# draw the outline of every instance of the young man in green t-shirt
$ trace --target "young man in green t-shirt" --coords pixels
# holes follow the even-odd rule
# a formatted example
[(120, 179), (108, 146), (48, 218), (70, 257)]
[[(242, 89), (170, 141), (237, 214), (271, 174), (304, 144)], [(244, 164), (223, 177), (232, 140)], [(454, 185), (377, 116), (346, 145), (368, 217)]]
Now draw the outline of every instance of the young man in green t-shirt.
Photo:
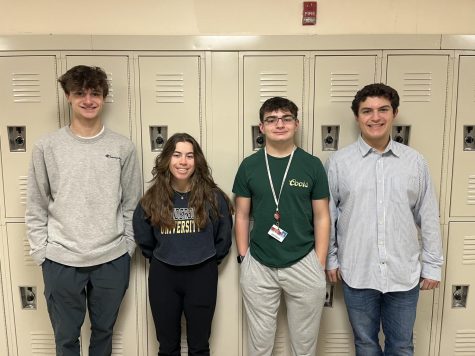
[[(321, 314), (326, 292), (325, 267), (330, 228), (330, 220), (328, 204), (329, 190), (325, 171), (320, 160), (295, 146), (294, 139), (299, 127), (298, 108), (292, 101), (278, 96), (264, 102), (260, 110), (260, 129), (266, 140), (265, 147), (243, 160), (236, 175), (233, 190), (236, 196), (236, 240), (241, 268), (240, 281), (249, 329), (248, 347), (250, 356), (271, 356), (274, 344), (277, 314), (282, 293), (286, 304), (292, 355), (315, 355)], [(253, 221), (252, 230), (249, 235), (251, 217)]]

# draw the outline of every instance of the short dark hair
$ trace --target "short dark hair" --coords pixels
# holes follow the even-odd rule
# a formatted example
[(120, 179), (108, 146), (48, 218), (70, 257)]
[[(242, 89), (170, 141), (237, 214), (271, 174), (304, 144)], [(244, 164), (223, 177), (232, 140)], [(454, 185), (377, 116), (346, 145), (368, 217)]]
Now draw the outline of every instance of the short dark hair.
[(68, 95), (72, 92), (90, 89), (93, 90), (101, 90), (104, 98), (108, 95), (109, 87), (107, 80), (107, 75), (104, 70), (99, 67), (79, 65), (71, 68), (58, 79), (58, 81), (61, 85), (65, 93)]
[(271, 112), (279, 110), (286, 110), (290, 112), (297, 119), (298, 112), (298, 108), (296, 104), (290, 100), (282, 97), (272, 97), (274, 98), (267, 99), (262, 105), (259, 112), (260, 121), (263, 122), (265, 112), (266, 113)]
[(390, 101), (393, 111), (396, 112), (399, 106), (399, 96), (397, 91), (391, 87), (382, 83), (373, 83), (365, 86), (356, 93), (355, 97), (352, 102), (351, 108), (355, 116), (358, 116), (358, 112), (361, 102), (365, 101), (369, 97), (383, 97)]

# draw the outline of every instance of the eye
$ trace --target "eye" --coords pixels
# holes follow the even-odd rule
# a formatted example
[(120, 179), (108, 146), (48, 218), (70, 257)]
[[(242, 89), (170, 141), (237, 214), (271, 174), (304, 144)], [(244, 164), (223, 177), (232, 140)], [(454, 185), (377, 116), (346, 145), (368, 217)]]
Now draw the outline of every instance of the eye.
[(194, 159), (194, 154), (189, 154), (185, 157), (187, 157), (187, 159)]
[(379, 111), (382, 112), (388, 112), (389, 111), (389, 107), (383, 107), (382, 109), (381, 107)]
[(270, 116), (270, 117), (265, 118), (264, 121), (265, 122), (269, 124), (276, 123), (274, 122), (278, 119), (275, 117)]
[(287, 115), (283, 117), (282, 120), (286, 123), (292, 123), (290, 122), (294, 121), (294, 117), (291, 115)]
[(178, 158), (182, 155), (180, 153), (176, 152), (174, 153), (173, 153), (172, 157), (177, 158)]

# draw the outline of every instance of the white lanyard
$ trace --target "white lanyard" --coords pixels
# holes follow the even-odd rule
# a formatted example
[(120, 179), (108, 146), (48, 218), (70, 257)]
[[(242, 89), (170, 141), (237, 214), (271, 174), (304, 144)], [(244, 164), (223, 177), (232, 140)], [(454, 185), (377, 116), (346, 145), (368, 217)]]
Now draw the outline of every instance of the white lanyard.
[(279, 203), (282, 191), (291, 163), (296, 147), (294, 146), (283, 177), (280, 189), (279, 195), (277, 198), (273, 184), (269, 166), (267, 155), (266, 147), (264, 147), (265, 161), (270, 185), (276, 205), (276, 211), (274, 215), (275, 218), (277, 222), (280, 220), (279, 205)]

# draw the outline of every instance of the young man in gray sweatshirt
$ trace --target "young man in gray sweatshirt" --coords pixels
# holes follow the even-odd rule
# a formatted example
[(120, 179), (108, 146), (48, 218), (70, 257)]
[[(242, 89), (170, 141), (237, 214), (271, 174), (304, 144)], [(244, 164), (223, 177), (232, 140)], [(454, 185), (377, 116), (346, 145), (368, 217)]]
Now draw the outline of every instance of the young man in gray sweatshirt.
[(28, 193), (26, 213), (26, 223), (32, 258), (42, 267), (48, 311), (54, 331), (57, 355), (80, 356), (79, 337), (87, 307), (91, 322), (90, 356), (103, 356), (112, 354), (112, 334), (122, 300), (129, 283), (130, 260), (135, 248), (132, 224), (132, 216), (141, 194), (141, 175), (134, 145), (129, 139), (111, 131), (103, 126), (101, 115), (108, 89), (106, 72), (99, 68), (80, 65), (72, 68), (59, 78), (72, 112), (71, 124), (41, 138), (34, 146), (28, 177)]

